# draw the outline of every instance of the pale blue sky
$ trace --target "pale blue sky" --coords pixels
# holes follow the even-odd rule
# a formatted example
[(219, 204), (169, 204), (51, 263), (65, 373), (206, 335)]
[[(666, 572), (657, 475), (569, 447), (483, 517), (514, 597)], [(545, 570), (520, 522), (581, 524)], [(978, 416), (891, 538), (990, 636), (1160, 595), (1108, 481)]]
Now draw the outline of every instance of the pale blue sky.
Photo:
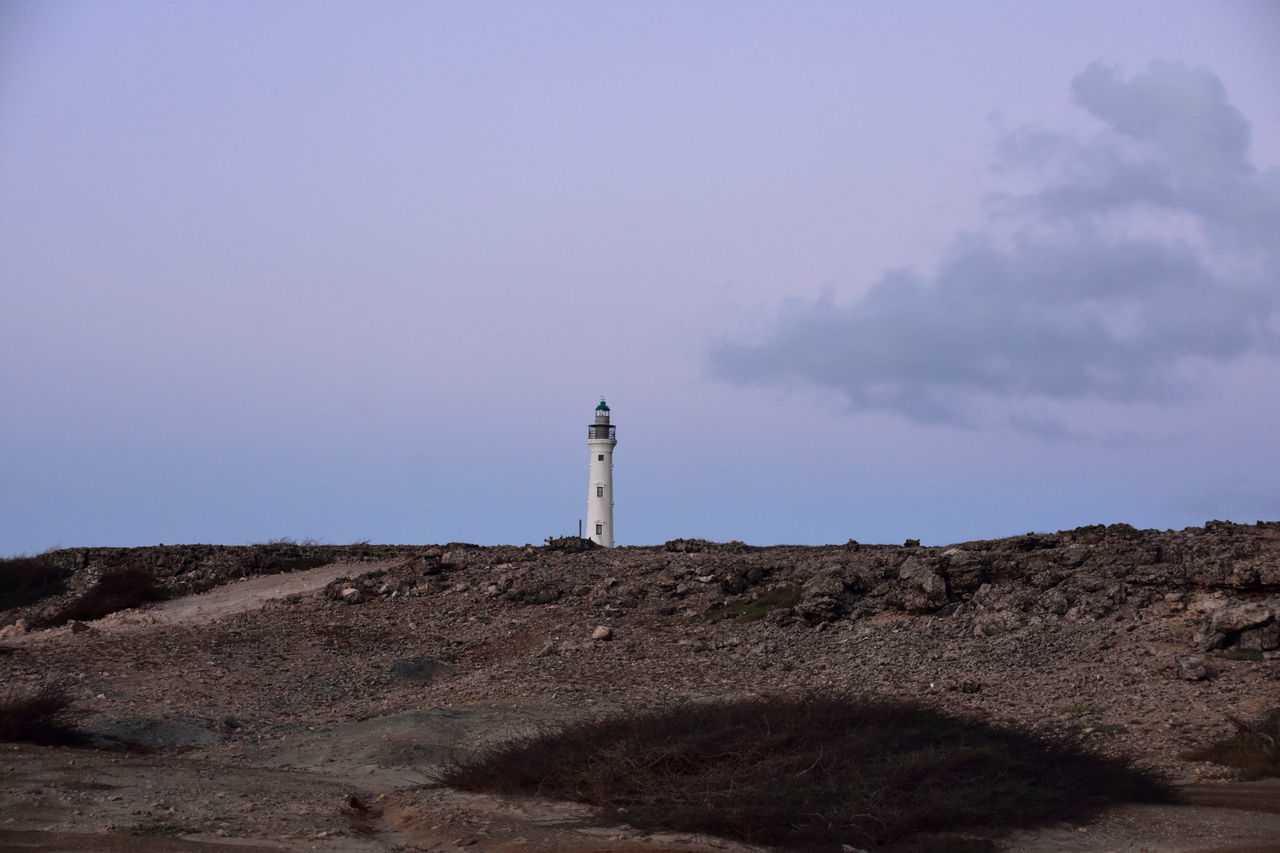
[(1280, 518), (1280, 72), (1280, 6), (1270, 2), (1000, 2), (272, 3), (0, 0), (0, 555), (64, 546), (269, 540), (524, 543), (574, 531), (587, 502), (586, 424), (603, 393), (618, 425), (616, 530), (619, 544), (651, 544), (682, 535), (772, 543), (955, 541), (1118, 521), (1153, 527)]

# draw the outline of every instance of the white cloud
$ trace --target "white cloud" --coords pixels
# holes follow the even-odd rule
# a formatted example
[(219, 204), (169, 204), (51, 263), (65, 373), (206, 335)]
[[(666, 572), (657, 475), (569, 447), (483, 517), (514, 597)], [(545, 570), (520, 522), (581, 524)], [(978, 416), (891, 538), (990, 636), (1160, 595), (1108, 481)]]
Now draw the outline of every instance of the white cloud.
[(1157, 63), (1128, 81), (1107, 66), (1093, 65), (1073, 80), (1074, 100), (1103, 124), (1098, 134), (1087, 138), (1034, 128), (1004, 134), (997, 147), (997, 170), (1028, 175), (1029, 191), (993, 198), (992, 217), (985, 232), (960, 236), (931, 277), (900, 270), (883, 276), (859, 302), (840, 306), (831, 297), (784, 304), (771, 331), (760, 340), (719, 343), (710, 355), (718, 377), (737, 383), (787, 384), (797, 380), (841, 392), (852, 409), (889, 411), (923, 423), (975, 424), (996, 412), (1012, 427), (1031, 430), (1045, 406), (1098, 401), (1119, 405), (1168, 402), (1195, 392), (1183, 368), (1187, 362), (1222, 364), (1250, 353), (1280, 353), (1277, 319), (1280, 315), (1280, 172), (1259, 173), (1248, 161), (1249, 123), (1228, 101), (1222, 83), (1208, 71)]

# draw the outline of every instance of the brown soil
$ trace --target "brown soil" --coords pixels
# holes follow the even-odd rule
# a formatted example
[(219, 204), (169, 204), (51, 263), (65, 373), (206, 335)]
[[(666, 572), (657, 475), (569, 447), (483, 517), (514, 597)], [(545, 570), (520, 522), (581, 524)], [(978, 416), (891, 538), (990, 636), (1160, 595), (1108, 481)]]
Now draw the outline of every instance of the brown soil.
[[(1107, 612), (1044, 613), (1028, 607), (1003, 630), (989, 634), (962, 611), (841, 613), (812, 622), (798, 616), (803, 604), (748, 623), (725, 617), (727, 566), (809, 560), (821, 549), (779, 549), (748, 555), (633, 549), (555, 555), (538, 549), (453, 549), (440, 569), (402, 558), (254, 578), (82, 626), (3, 634), (0, 673), (10, 691), (67, 684), (82, 725), (110, 749), (0, 745), (0, 849), (44, 851), (437, 850), (711, 851), (753, 849), (716, 838), (643, 833), (577, 805), (466, 794), (429, 785), (448, 757), (543, 726), (639, 707), (775, 692), (844, 689), (910, 699), (1048, 732), (1074, 731), (1100, 753), (1130, 756), (1179, 783), (1186, 805), (1118, 807), (1091, 824), (1014, 833), (1001, 842), (1010, 850), (1280, 851), (1280, 780), (1235, 782), (1229, 769), (1178, 759), (1178, 753), (1233, 732), (1228, 716), (1251, 719), (1280, 703), (1280, 663), (1206, 655), (1212, 678), (1184, 681), (1174, 670), (1203, 620), (1194, 590), (1129, 597)], [(591, 639), (600, 624), (613, 629), (609, 640)]]

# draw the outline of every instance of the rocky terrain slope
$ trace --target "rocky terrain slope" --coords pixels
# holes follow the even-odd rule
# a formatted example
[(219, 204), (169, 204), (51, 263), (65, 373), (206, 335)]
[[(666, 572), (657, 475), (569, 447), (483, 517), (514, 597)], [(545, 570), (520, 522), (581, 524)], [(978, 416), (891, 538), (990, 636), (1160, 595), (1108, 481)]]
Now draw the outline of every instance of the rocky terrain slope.
[[(1143, 531), (1119, 524), (939, 547), (868, 545), (754, 547), (692, 540), (603, 551), (567, 539), (540, 546), (170, 546), (63, 550), (40, 557), (64, 575), (63, 592), (0, 613), (0, 677), (9, 696), (55, 683), (67, 687), (80, 723), (102, 750), (6, 745), (0, 755), (0, 847), (49, 850), (128, 843), (134, 849), (226, 849), (230, 841), (287, 850), (480, 849), (728, 849), (717, 839), (645, 836), (563, 804), (498, 802), (424, 786), (448, 756), (556, 722), (714, 697), (838, 690), (904, 698), (1049, 733), (1075, 732), (1100, 753), (1131, 756), (1211, 800), (1232, 771), (1179, 757), (1280, 705), (1280, 523), (1213, 523), (1180, 531)], [(1153, 850), (1264, 849), (1280, 835), (1277, 787), (1264, 782), (1234, 789), (1259, 802), (1246, 819), (1215, 821), (1223, 809), (1190, 820), (1153, 808), (1111, 831)], [(103, 577), (121, 569), (142, 570), (174, 599), (92, 620), (44, 629)], [(1097, 829), (1049, 842), (1019, 836), (1016, 849), (1106, 849)]]

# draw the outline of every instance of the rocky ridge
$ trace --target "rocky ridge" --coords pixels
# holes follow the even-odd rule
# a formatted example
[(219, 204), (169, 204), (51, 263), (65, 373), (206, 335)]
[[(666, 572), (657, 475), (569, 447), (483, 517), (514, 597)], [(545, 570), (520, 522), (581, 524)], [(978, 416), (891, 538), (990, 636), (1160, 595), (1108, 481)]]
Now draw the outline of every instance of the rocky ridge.
[[(719, 696), (837, 690), (901, 697), (1057, 734), (1071, 733), (1102, 753), (1131, 756), (1184, 782), (1231, 778), (1226, 768), (1181, 760), (1178, 753), (1231, 733), (1233, 719), (1255, 719), (1280, 701), (1280, 523), (1212, 523), (1180, 531), (1149, 531), (1116, 524), (932, 548), (918, 545), (751, 546), (682, 538), (659, 546), (602, 550), (560, 540), (545, 546), (319, 546), (164, 546), (136, 549), (75, 549), (44, 556), (69, 567), (65, 594), (0, 614), (0, 675), (10, 688), (65, 683), (85, 726), (108, 741), (129, 742), (243, 773), (303, 769), (360, 789), (360, 797), (394, 796), (401, 809), (442, 819), (418, 787), (446, 755), (559, 721)], [(316, 588), (210, 614), (201, 623), (166, 621), (175, 600), (88, 623), (37, 631), (24, 628), (91, 586), (106, 571), (140, 564), (167, 590), (236, 590), (293, 567), (299, 577), (323, 563), (326, 581)], [(274, 837), (255, 815), (233, 815), (192, 802), (162, 801), (189, 826), (246, 837)], [(122, 798), (132, 808), (112, 821), (162, 819), (169, 812)], [(354, 832), (338, 807), (315, 825), (325, 832)], [(59, 825), (79, 831), (88, 828), (69, 816)], [(21, 807), (22, 790), (1, 801)]]

